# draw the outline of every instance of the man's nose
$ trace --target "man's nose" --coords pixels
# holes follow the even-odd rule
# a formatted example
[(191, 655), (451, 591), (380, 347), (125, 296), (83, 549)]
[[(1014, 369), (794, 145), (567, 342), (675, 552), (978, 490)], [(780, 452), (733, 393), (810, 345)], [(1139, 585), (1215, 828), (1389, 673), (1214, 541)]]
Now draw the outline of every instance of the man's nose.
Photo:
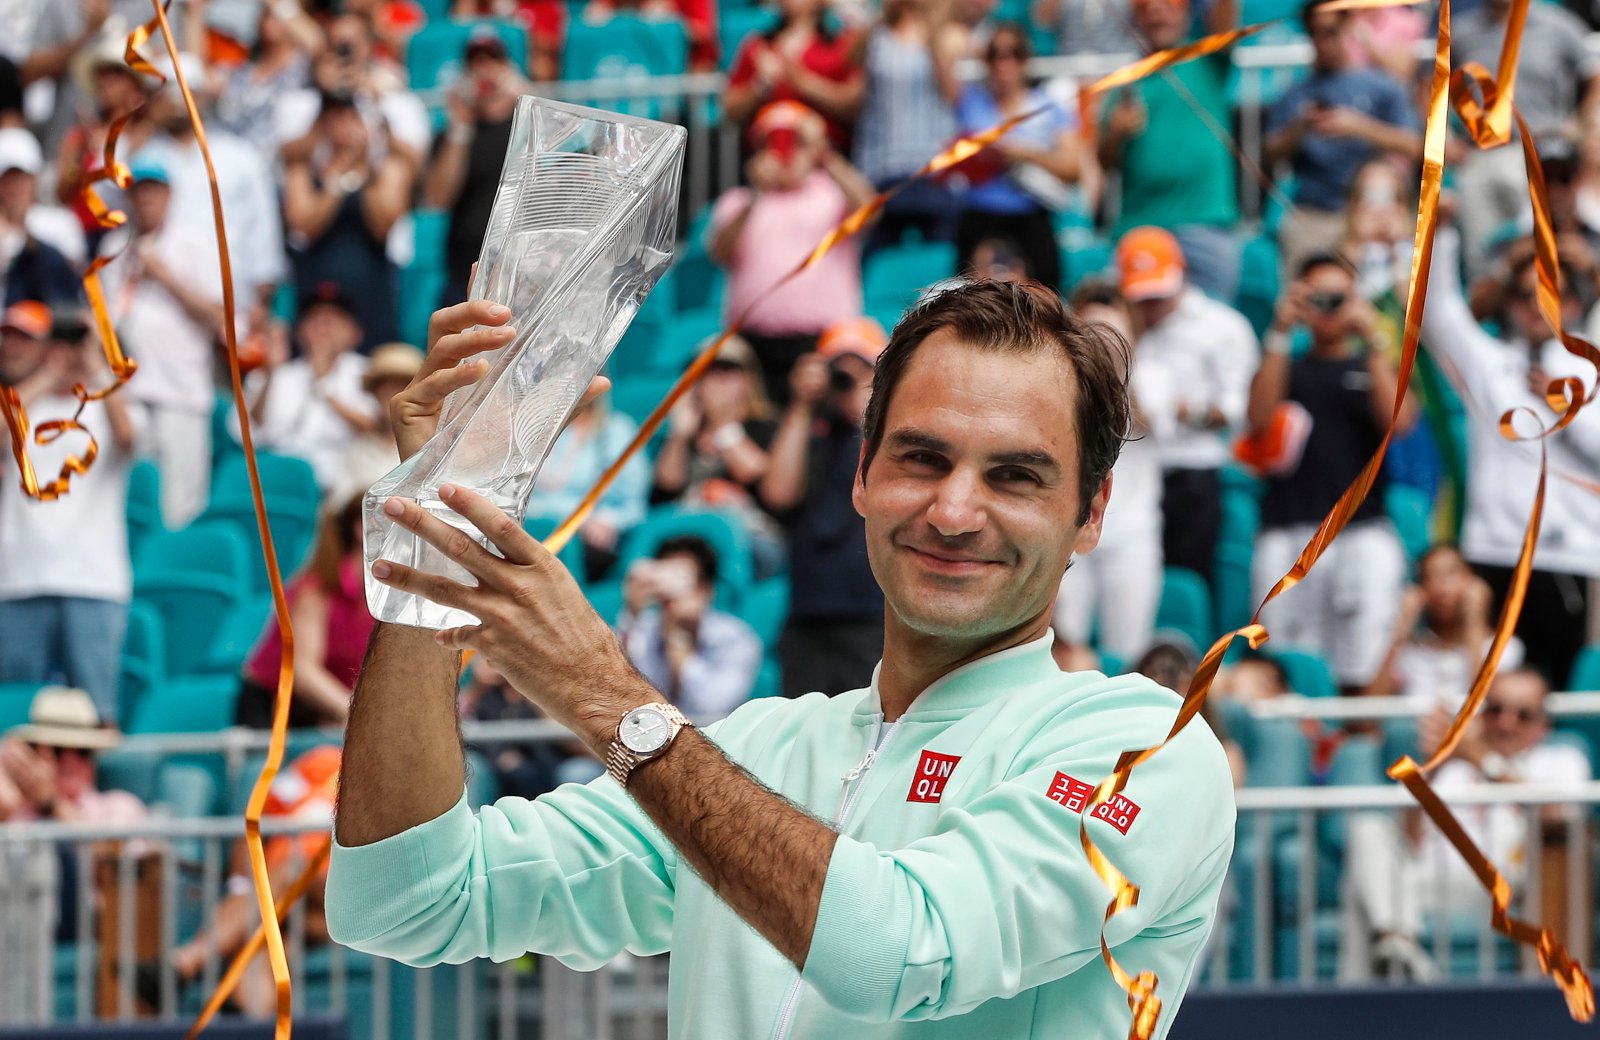
[(931, 526), (942, 536), (953, 537), (972, 533), (982, 528), (985, 521), (982, 482), (977, 475), (957, 468), (940, 481), (927, 513), (927, 518)]

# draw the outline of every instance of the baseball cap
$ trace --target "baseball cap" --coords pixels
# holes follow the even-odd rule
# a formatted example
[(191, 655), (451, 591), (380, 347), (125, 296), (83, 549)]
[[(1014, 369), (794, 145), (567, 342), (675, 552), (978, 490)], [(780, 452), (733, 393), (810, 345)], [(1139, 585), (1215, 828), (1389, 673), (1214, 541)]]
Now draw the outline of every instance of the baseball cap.
[(170, 186), (170, 177), (165, 167), (157, 162), (147, 160), (140, 162), (136, 162), (130, 169), (130, 184), (137, 184), (145, 182), (154, 182)]
[(880, 323), (868, 315), (839, 320), (828, 326), (818, 338), (817, 352), (831, 363), (844, 356), (854, 356), (874, 365), (888, 343), (888, 336)]
[(0, 320), (0, 330), (15, 331), (34, 339), (43, 339), (50, 335), (52, 327), (52, 310), (40, 301), (26, 300), (14, 304), (5, 309), (3, 316)]
[(332, 281), (323, 281), (301, 296), (299, 302), (299, 310), (302, 315), (313, 307), (320, 305), (329, 305), (337, 307), (354, 317), (355, 313), (354, 307), (349, 297), (337, 283)]
[(1123, 236), (1117, 247), (1116, 256), (1122, 294), (1130, 302), (1173, 297), (1182, 289), (1185, 278), (1185, 262), (1180, 244), (1171, 233), (1163, 229), (1145, 226), (1132, 229)]
[(759, 145), (775, 132), (784, 131), (797, 137), (808, 124), (821, 124), (821, 117), (816, 111), (800, 102), (791, 100), (768, 102), (758, 110), (750, 123), (749, 138), (751, 145)]
[(473, 28), (465, 47), (464, 56), (467, 62), (480, 55), (502, 60), (508, 58), (508, 50), (505, 40), (496, 29), (488, 25), (480, 25)]
[(29, 130), (18, 127), (0, 129), (0, 174), (15, 169), (38, 176), (43, 166), (42, 150), (37, 139)]

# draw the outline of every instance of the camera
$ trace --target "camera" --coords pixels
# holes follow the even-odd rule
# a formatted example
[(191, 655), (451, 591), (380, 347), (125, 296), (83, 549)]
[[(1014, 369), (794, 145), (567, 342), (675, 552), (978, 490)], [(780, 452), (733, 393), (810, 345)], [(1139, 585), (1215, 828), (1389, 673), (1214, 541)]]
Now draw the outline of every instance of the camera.
[(1311, 293), (1307, 298), (1307, 303), (1313, 310), (1326, 315), (1337, 313), (1347, 303), (1347, 294), (1340, 292)]

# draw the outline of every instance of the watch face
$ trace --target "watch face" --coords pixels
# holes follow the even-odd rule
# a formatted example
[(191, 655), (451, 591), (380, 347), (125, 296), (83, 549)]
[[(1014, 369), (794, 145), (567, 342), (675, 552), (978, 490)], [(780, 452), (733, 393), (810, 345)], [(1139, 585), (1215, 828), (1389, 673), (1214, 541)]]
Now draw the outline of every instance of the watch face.
[(650, 705), (632, 710), (624, 717), (620, 725), (619, 740), (629, 750), (637, 754), (652, 754), (665, 746), (671, 734), (672, 724), (663, 713)]

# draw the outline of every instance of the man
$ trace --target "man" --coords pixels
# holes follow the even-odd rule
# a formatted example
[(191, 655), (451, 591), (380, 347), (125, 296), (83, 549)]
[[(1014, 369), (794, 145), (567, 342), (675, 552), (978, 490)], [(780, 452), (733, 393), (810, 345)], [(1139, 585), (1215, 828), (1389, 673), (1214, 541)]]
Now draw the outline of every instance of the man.
[[(1422, 338), (1469, 407), (1468, 450), (1473, 464), (1461, 541), (1461, 552), (1493, 590), (1497, 612), (1506, 594), (1520, 550), (1537, 481), (1540, 447), (1532, 442), (1510, 442), (1499, 433), (1499, 417), (1510, 409), (1525, 408), (1553, 423), (1545, 392), (1551, 380), (1573, 377), (1592, 389), (1595, 372), (1588, 363), (1567, 353), (1553, 334), (1536, 303), (1537, 271), (1529, 250), (1508, 270), (1500, 339), (1488, 333), (1474, 319), (1462, 295), (1458, 271), (1459, 240), (1452, 229), (1442, 229), (1436, 242), (1428, 305), (1423, 314)], [(1588, 638), (1589, 582), (1600, 575), (1600, 496), (1561, 474), (1585, 478), (1600, 470), (1600, 412), (1586, 408), (1564, 429), (1544, 441), (1551, 471), (1531, 578), (1517, 630), (1526, 650), (1526, 662), (1544, 672), (1559, 687), (1565, 684), (1573, 660)], [(1577, 278), (1563, 271), (1563, 319), (1568, 328), (1576, 328), (1582, 314)]]
[(769, 398), (779, 404), (789, 401), (788, 375), (796, 360), (814, 348), (818, 334), (833, 322), (861, 314), (863, 304), (859, 247), (854, 236), (821, 258), (818, 263), (771, 295), (766, 293), (808, 255), (815, 243), (842, 219), (874, 196), (871, 184), (829, 144), (820, 115), (796, 101), (766, 104), (755, 116), (749, 133), (755, 152), (746, 166), (749, 186), (729, 189), (714, 204), (707, 234), (708, 256), (728, 272), (725, 315), (743, 320), (741, 332), (760, 360)]
[(149, 425), (148, 448), (161, 470), (162, 517), (167, 529), (179, 530), (202, 512), (208, 499), (211, 460), (211, 424), (215, 401), (215, 338), (223, 323), (222, 288), (213, 233), (201, 233), (171, 216), (173, 190), (166, 168), (146, 163), (132, 168), (127, 225), (108, 235), (101, 252), (114, 258), (101, 273), (109, 310), (124, 349), (140, 365), (126, 392), (145, 407)]
[(1296, 177), (1292, 208), (1285, 218), (1279, 234), (1285, 271), (1296, 271), (1309, 254), (1335, 249), (1346, 233), (1346, 201), (1352, 179), (1362, 165), (1380, 155), (1389, 155), (1409, 166), (1421, 157), (1422, 141), (1413, 109), (1404, 89), (1381, 69), (1352, 65), (1349, 10), (1324, 11), (1327, 0), (1310, 0), (1301, 9), (1301, 19), (1313, 46), (1312, 73), (1290, 86), (1273, 106), (1268, 119), (1265, 158), (1268, 169), (1288, 160)]
[[(36, 215), (37, 181), (43, 166), (42, 153), (37, 140), (25, 127), (0, 128), (0, 264), (4, 277), (4, 307), (29, 299), (49, 304), (69, 304), (82, 296), (78, 275), (62, 251), (52, 243), (48, 227), (41, 229)], [(46, 231), (46, 237), (40, 238), (40, 229)]]
[[(1263, 435), (1290, 410), (1310, 420), (1300, 453), (1268, 477), (1253, 565), (1253, 599), (1259, 602), (1295, 561), (1326, 515), (1376, 450), (1389, 423), (1399, 378), (1382, 341), (1375, 309), (1355, 291), (1354, 276), (1343, 261), (1326, 252), (1309, 258), (1279, 301), (1266, 339), (1264, 358), (1250, 388), (1248, 415), (1251, 434)], [(1404, 553), (1383, 505), (1386, 482), (1381, 470), (1373, 487), (1321, 561), (1302, 582), (1265, 607), (1260, 617), (1278, 644), (1315, 650), (1329, 660), (1337, 682), (1346, 693), (1357, 693), (1374, 679), (1386, 654), (1405, 576)], [(1311, 336), (1310, 353), (1296, 361), (1291, 359), (1290, 333), (1302, 324)], [(1416, 409), (1408, 393), (1395, 428), (1402, 435), (1415, 423)]]
[(1145, 414), (1155, 429), (1166, 431), (1157, 440), (1162, 469), (1163, 551), (1166, 565), (1187, 568), (1210, 580), (1221, 523), (1221, 468), (1229, 459), (1229, 434), (1243, 423), (1249, 386), (1258, 358), (1254, 332), (1245, 317), (1192, 286), (1184, 252), (1174, 235), (1157, 227), (1131, 229), (1119, 242), (1116, 255), (1122, 295), (1129, 303), (1137, 336), (1138, 363), (1166, 374), (1171, 393), (1153, 397)]
[(405, 70), (375, 56), (372, 27), (365, 17), (350, 10), (328, 22), (326, 46), (313, 67), (313, 84), (285, 95), (277, 108), (277, 136), (287, 161), (304, 160), (314, 144), (311, 132), (320, 110), (323, 93), (353, 94), (372, 134), (398, 144), (414, 157), (426, 154), (431, 140), (431, 120), (421, 99), (405, 88)]
[(862, 429), (878, 358), (888, 341), (880, 325), (868, 317), (838, 322), (824, 333), (817, 352), (800, 358), (791, 376), (792, 395), (770, 449), (770, 466), (757, 491), (762, 505), (784, 521), (789, 537), (790, 573), (804, 578), (791, 582), (790, 605), (779, 648), (783, 694), (796, 697), (816, 691), (832, 695), (856, 688), (868, 678), (881, 653), (883, 601), (868, 560), (865, 527), (851, 500), (862, 443)]
[(465, 73), (447, 95), (448, 129), (435, 140), (433, 155), (422, 181), (423, 206), (451, 212), (446, 245), (447, 285), (442, 303), (447, 306), (467, 299), (469, 274), (483, 244), (510, 139), (512, 122), (518, 97), (531, 89), (510, 61), (503, 39), (493, 27), (482, 26), (471, 35), (465, 51)]
[[(1079, 846), (1080, 824), (1142, 888), (1138, 904), (1113, 918), (1106, 938), (1126, 965), (1159, 973), (1167, 1025), (1208, 936), (1231, 847), (1233, 811), (1226, 758), (1209, 730), (1195, 724), (1133, 775), (1117, 805), (1082, 818), (1088, 789), (1111, 769), (1120, 750), (1158, 742), (1172, 723), (1178, 698), (1144, 678), (1062, 673), (1050, 656), (1049, 605), (1071, 553), (1092, 550), (1129, 415), (1119, 346), (1037, 287), (984, 283), (942, 294), (904, 320), (880, 360), (854, 494), (886, 601), (884, 658), (870, 686), (839, 698), (762, 699), (743, 706), (708, 735), (663, 715), (664, 697), (635, 674), (568, 574), (510, 520), (468, 490), (444, 487), (443, 500), (499, 542), (507, 560), (493, 562), (474, 540), (396, 500), (385, 511), (482, 577), (477, 591), (381, 562), (373, 574), (389, 584), (470, 605), (483, 626), (441, 634), (384, 626), (375, 636), (349, 728), (326, 907), (334, 939), (416, 962), (553, 951), (571, 965), (599, 966), (624, 949), (671, 953), (672, 1037), (1125, 1037), (1128, 1000), (1099, 959), (1100, 926), (1109, 895)], [(610, 760), (617, 777), (472, 814), (461, 800), (463, 767), (454, 708), (456, 645), (475, 645), (516, 687)], [(498, 341), (470, 326), (509, 317), (476, 300), (435, 317), (434, 372)], [(472, 372), (413, 386), (396, 412), (408, 454), (434, 427), (439, 386), (471, 382)], [(623, 714), (649, 704), (622, 726), (635, 748), (660, 747), (647, 762), (610, 747)]]
[[(1488, 894), (1444, 836), (1412, 810), (1403, 821), (1384, 814), (1355, 814), (1348, 823), (1341, 946), (1341, 973), (1345, 978), (1402, 973), (1425, 981), (1439, 972), (1420, 944), (1424, 914), (1445, 930), (1445, 949), (1454, 921), (1469, 921), (1482, 928), (1490, 910)], [(1544, 705), (1550, 688), (1538, 671), (1524, 667), (1501, 672), (1491, 684), (1479, 717), (1472, 722), (1454, 754), (1433, 774), (1432, 785), (1448, 803), (1452, 794), (1496, 783), (1582, 784), (1592, 779), (1589, 758), (1573, 745), (1550, 743), (1551, 725)], [(1522, 892), (1530, 857), (1529, 843), (1541, 837), (1528, 831), (1528, 809), (1512, 804), (1458, 806), (1454, 811), (1471, 839), (1501, 872), (1515, 891)], [(1419, 736), (1422, 754), (1430, 754), (1439, 747), (1453, 715), (1440, 708), (1422, 720)], [(1560, 806), (1541, 808), (1540, 818), (1559, 822)]]
[[(246, 386), (256, 445), (305, 459), (312, 464), (319, 485), (325, 490), (339, 483), (345, 454), (357, 436), (372, 429), (376, 421), (375, 405), (362, 387), (368, 360), (355, 352), (363, 337), (351, 303), (336, 286), (326, 282), (300, 301), (296, 333), (301, 355), (291, 360), (278, 351), (270, 352), (262, 369), (252, 374)], [(232, 428), (237, 437), (237, 417)]]
[[(132, 583), (125, 518), (128, 478), (139, 433), (136, 412), (120, 392), (83, 411), (78, 420), (99, 445), (99, 457), (87, 473), (73, 477), (69, 493), (52, 502), (38, 501), (24, 494), (15, 465), (8, 456), (0, 473), (0, 682), (64, 682), (87, 691), (102, 719), (118, 720), (117, 690), (121, 647)], [(8, 359), (3, 367), (36, 430), (48, 421), (72, 419), (80, 404), (71, 389), (78, 383), (97, 390), (111, 381), (100, 343), (82, 317), (58, 324), (41, 305), (9, 307), (0, 334), (0, 350)], [(46, 445), (29, 443), (29, 458), (41, 483), (55, 479), (69, 455), (81, 455), (86, 447), (84, 431), (70, 431)]]
[(742, 620), (712, 607), (718, 563), (714, 550), (701, 538), (688, 536), (664, 540), (652, 560), (639, 560), (630, 567), (624, 583), (624, 616), (618, 624), (619, 640), (639, 673), (691, 718), (721, 719), (749, 698), (761, 666), (762, 646), (757, 634)]
[[(1232, 118), (1227, 86), (1232, 68), (1228, 49), (1171, 68), (1114, 92), (1102, 112), (1099, 154), (1103, 168), (1121, 173), (1121, 199), (1117, 235), (1144, 224), (1166, 228), (1176, 236), (1189, 260), (1190, 281), (1215, 299), (1232, 301), (1238, 284), (1241, 248), (1231, 229), (1238, 221), (1236, 161), (1225, 143)], [(1151, 53), (1189, 42), (1193, 14), (1187, 0), (1133, 0), (1133, 24)], [(1238, 0), (1218, 0), (1208, 6), (1204, 29), (1211, 34), (1235, 28), (1238, 20)]]
[(23, 227), (29, 235), (57, 250), (73, 268), (80, 268), (86, 258), (86, 247), (83, 230), (72, 213), (60, 207), (43, 205), (39, 202), (38, 179), (43, 169), (43, 155), (38, 141), (30, 131), (21, 127), (0, 128), (0, 224)]
[[(1587, 49), (1588, 27), (1560, 4), (1529, 4), (1521, 37), (1521, 55), (1514, 83), (1516, 105), (1536, 138), (1570, 129), (1580, 111), (1592, 110), (1600, 60)], [(1494, 233), (1507, 221), (1517, 216), (1528, 203), (1528, 185), (1522, 150), (1517, 142), (1484, 152), (1468, 145), (1455, 179), (1460, 196), (1461, 229), (1468, 269), (1475, 272)], [(1454, 68), (1475, 61), (1491, 71), (1497, 68), (1513, 0), (1485, 0), (1480, 7), (1453, 20), (1450, 62)]]
[[(288, 273), (282, 233), (283, 220), (270, 168), (263, 163), (256, 147), (211, 126), (207, 131), (207, 140), (222, 197), (222, 209), (228, 239), (238, 315), (256, 329), (264, 325), (279, 283)], [(138, 132), (148, 136), (130, 159), (130, 165), (155, 166), (165, 170), (177, 205), (170, 214), (173, 223), (215, 240), (215, 224), (207, 169), (168, 59), (164, 57), (153, 63), (168, 76), (166, 83), (154, 88), (136, 118)], [(205, 66), (195, 55), (180, 55), (187, 79), (203, 117), (209, 112), (216, 95)]]

